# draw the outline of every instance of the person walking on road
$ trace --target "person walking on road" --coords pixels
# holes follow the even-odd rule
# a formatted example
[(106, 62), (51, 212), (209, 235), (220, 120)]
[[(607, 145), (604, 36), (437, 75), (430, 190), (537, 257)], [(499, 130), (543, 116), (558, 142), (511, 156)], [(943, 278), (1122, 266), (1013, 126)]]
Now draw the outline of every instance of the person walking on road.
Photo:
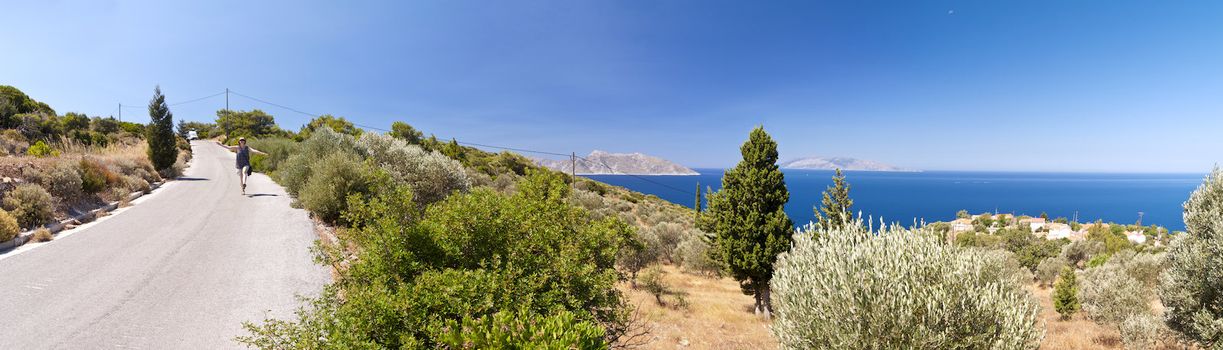
[(221, 144), (218, 140), (218, 144), (236, 153), (236, 168), (238, 169), (242, 194), (245, 195), (246, 181), (253, 171), (250, 164), (250, 153), (252, 152), (263, 155), (267, 155), (268, 154), (255, 149), (248, 146), (244, 137), (238, 139), (238, 146), (228, 146)]

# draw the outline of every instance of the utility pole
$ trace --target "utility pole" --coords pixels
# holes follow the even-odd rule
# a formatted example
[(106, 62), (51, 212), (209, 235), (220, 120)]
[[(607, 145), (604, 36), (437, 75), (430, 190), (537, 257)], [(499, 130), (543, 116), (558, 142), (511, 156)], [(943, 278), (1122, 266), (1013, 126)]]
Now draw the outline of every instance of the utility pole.
[(1141, 229), (1142, 225), (1142, 219), (1144, 214), (1145, 213), (1140, 211), (1139, 213), (1138, 211), (1138, 219), (1136, 225), (1140, 227)]
[(572, 152), (571, 155), (571, 191), (576, 190), (576, 152)]
[(226, 143), (228, 143), (230, 134), (229, 133), (229, 121), (230, 123), (229, 116), (229, 91), (227, 87), (225, 93), (226, 99), (225, 115), (223, 117), (224, 122), (223, 122), (226, 135)]
[(119, 111), (118, 115), (119, 119), (118, 119), (121, 123), (122, 119), (122, 105), (121, 103), (117, 104), (119, 105), (118, 111)]

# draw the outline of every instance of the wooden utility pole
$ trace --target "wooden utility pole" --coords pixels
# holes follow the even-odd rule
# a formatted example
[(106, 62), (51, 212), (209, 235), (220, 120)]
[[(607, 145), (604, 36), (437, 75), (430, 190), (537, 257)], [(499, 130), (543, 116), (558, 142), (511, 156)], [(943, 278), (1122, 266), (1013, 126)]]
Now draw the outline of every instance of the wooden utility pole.
[(118, 113), (119, 121), (122, 121), (122, 105), (123, 104), (119, 103)]
[(576, 152), (571, 152), (571, 191), (576, 189)]
[(226, 100), (225, 114), (223, 118), (224, 122), (224, 126), (226, 134), (226, 143), (230, 142), (229, 141), (230, 133), (229, 122), (230, 124), (229, 115), (230, 112), (229, 107), (229, 91), (227, 87), (225, 92)]

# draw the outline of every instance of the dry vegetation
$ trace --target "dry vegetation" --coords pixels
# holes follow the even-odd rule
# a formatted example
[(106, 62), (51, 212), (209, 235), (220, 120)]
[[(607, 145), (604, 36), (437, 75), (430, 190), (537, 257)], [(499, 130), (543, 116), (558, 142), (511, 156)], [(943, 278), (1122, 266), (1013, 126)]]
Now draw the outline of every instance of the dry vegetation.
[(690, 305), (686, 308), (678, 307), (672, 298), (664, 298), (668, 305), (658, 305), (653, 295), (643, 290), (629, 288), (627, 281), (619, 286), (630, 302), (640, 308), (640, 313), (650, 328), (650, 342), (642, 348), (649, 349), (772, 349), (778, 346), (768, 328), (770, 322), (752, 314), (753, 298), (742, 293), (734, 280), (726, 277), (714, 278), (685, 273), (672, 266), (664, 266), (662, 270), (665, 282), (675, 290), (687, 293), (684, 297)]

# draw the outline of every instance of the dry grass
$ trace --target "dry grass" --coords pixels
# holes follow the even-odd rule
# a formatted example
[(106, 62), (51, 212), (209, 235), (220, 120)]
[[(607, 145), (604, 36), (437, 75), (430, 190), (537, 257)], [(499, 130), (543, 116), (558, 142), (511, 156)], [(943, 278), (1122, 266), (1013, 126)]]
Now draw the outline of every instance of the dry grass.
[[(642, 289), (631, 289), (626, 281), (618, 286), (632, 304), (637, 306), (651, 331), (651, 340), (643, 349), (775, 349), (778, 345), (769, 330), (769, 322), (752, 314), (752, 298), (741, 293), (737, 283), (729, 278), (716, 279), (681, 272), (675, 266), (662, 266), (664, 273), (663, 279), (673, 290), (687, 294), (688, 308), (676, 307), (672, 299), (664, 298), (669, 305), (658, 305), (653, 295)], [(1097, 324), (1087, 319), (1081, 312), (1069, 320), (1062, 320), (1053, 308), (1051, 298), (1052, 288), (1041, 288), (1034, 284), (1028, 287), (1039, 302), (1041, 308), (1039, 317), (1047, 329), (1040, 349), (1053, 350), (1096, 349), (1124, 349), (1117, 328)], [(1173, 344), (1160, 344), (1159, 349), (1182, 349), (1183, 347)], [(1152, 308), (1158, 313), (1162, 312), (1162, 307), (1156, 299)]]
[(752, 314), (753, 298), (740, 292), (737, 281), (727, 278), (716, 279), (684, 273), (672, 266), (663, 266), (663, 279), (675, 291), (687, 293), (685, 297), (690, 306), (686, 308), (677, 308), (669, 297), (667, 306), (661, 306), (656, 303), (654, 296), (643, 290), (632, 290), (626, 281), (619, 286), (631, 303), (638, 306), (651, 331), (650, 337), (652, 341), (642, 348), (649, 349), (774, 349), (778, 346), (769, 329), (769, 322)]
[(34, 232), (30, 239), (34, 242), (45, 242), (53, 240), (54, 238), (53, 234), (49, 230), (45, 228), (40, 228)]

